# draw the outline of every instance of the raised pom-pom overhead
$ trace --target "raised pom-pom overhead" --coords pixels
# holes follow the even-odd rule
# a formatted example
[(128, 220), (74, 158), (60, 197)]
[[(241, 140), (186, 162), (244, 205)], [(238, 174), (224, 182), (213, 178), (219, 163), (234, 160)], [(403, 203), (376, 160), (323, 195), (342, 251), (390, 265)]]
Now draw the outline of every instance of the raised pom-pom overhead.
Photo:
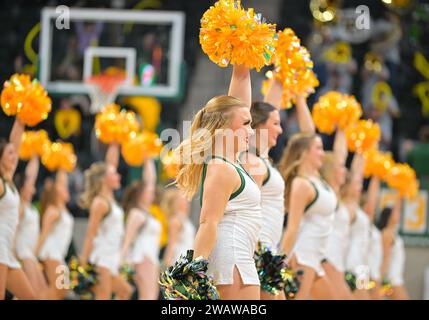
[(29, 126), (35, 126), (47, 118), (52, 106), (52, 102), (43, 86), (36, 80), (31, 81), (30, 77), (26, 75), (15, 74), (10, 79), (4, 83), (4, 88), (1, 94), (1, 105), (4, 111), (8, 116), (12, 116), (16, 115), (21, 122)]
[(96, 115), (95, 125), (96, 135), (104, 144), (115, 143), (123, 144), (130, 139), (130, 135), (135, 135), (139, 130), (140, 126), (134, 112), (120, 111), (120, 107), (114, 103), (105, 107), (100, 113)]
[(364, 174), (366, 178), (374, 176), (382, 180), (385, 180), (388, 174), (394, 165), (395, 164), (390, 153), (381, 152), (378, 150), (374, 149), (370, 150), (364, 154), (365, 161)]
[(133, 135), (125, 142), (122, 145), (121, 151), (125, 161), (132, 166), (139, 166), (143, 164), (146, 158), (151, 158), (159, 156), (163, 145), (157, 134), (150, 132), (144, 132)]
[(30, 160), (32, 157), (37, 156), (42, 157), (45, 151), (50, 145), (49, 137), (45, 130), (39, 130), (37, 131), (27, 131), (23, 133), (22, 140), (19, 152), (19, 156), (21, 160)]
[(54, 171), (63, 170), (67, 172), (72, 172), (76, 166), (77, 158), (74, 151), (73, 145), (69, 143), (55, 142), (45, 149), (45, 150), (41, 160), (43, 165), (50, 171)]
[(376, 147), (381, 137), (381, 131), (379, 125), (370, 120), (360, 120), (354, 124), (350, 125), (345, 131), (348, 147), (351, 152), (364, 153), (362, 152), (368, 151)]
[(419, 188), (419, 183), (416, 177), (416, 174), (413, 168), (411, 168), (408, 164), (402, 163), (396, 163), (391, 169), (387, 175), (387, 183), (390, 188), (396, 189), (399, 191), (400, 195), (406, 197), (410, 199), (415, 197), (417, 195)]
[(301, 45), (299, 38), (297, 37), (292, 29), (288, 28), (278, 32), (275, 55), (274, 59), (275, 73), (276, 78), (283, 84), (282, 107), (289, 108), (296, 102), (296, 95), (302, 95), (306, 97), (319, 85), (319, 81), (313, 71), (313, 63), (307, 49)]
[(362, 110), (361, 106), (354, 97), (335, 91), (330, 91), (320, 97), (313, 107), (312, 114), (315, 125), (320, 132), (328, 134), (332, 134), (337, 128), (344, 129), (358, 121), (362, 114)]
[(207, 54), (210, 60), (222, 67), (230, 65), (243, 65), (249, 68), (254, 68), (259, 71), (264, 66), (270, 64), (273, 57), (276, 38), (275, 24), (270, 24), (266, 23), (260, 14), (256, 14), (253, 9), (246, 10), (242, 8), (240, 1), (234, 0), (220, 0), (208, 9), (204, 14), (201, 20), (200, 37), (199, 35), (200, 42), (203, 52)]

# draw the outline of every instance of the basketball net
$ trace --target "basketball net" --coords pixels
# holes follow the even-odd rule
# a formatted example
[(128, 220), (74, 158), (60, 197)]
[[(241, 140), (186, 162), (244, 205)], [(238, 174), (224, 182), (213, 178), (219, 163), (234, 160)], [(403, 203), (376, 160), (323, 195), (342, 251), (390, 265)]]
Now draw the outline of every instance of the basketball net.
[(110, 74), (105, 72), (101, 74), (92, 76), (85, 81), (88, 86), (89, 96), (91, 101), (91, 105), (90, 109), (91, 113), (95, 114), (99, 112), (107, 105), (114, 103), (115, 100), (118, 94), (118, 91), (121, 85), (125, 80), (125, 75), (121, 74)]

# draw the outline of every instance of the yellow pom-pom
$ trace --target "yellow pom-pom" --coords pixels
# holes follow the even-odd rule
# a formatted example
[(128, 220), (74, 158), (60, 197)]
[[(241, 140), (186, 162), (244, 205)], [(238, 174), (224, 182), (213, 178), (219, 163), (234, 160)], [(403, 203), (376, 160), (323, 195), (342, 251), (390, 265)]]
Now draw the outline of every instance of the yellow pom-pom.
[(417, 194), (419, 189), (419, 183), (416, 177), (415, 171), (407, 164), (395, 164), (388, 173), (386, 181), (387, 180), (388, 187), (396, 189), (399, 191), (400, 195), (406, 197), (410, 199), (414, 198)]
[(38, 131), (27, 131), (23, 133), (19, 154), (20, 159), (25, 160), (29, 160), (33, 157), (37, 155), (37, 156), (42, 157), (45, 151), (45, 149), (49, 147), (50, 143), (47, 132), (44, 130), (40, 130)]
[(344, 129), (358, 121), (362, 114), (362, 109), (360, 105), (353, 96), (349, 96), (336, 91), (331, 91), (320, 97), (318, 101), (313, 105), (312, 115), (316, 126), (321, 133), (332, 134), (336, 128)]
[(34, 83), (26, 98), (26, 101), (23, 105), (17, 116), (20, 121), (25, 124), (29, 126), (34, 126), (42, 121), (47, 119), (48, 115), (51, 110), (52, 102), (44, 88), (43, 88), (39, 82), (34, 82)]
[(370, 120), (361, 120), (348, 127), (345, 131), (346, 136), (349, 150), (352, 152), (362, 153), (369, 150), (375, 148), (381, 137), (381, 131), (379, 125), (375, 123)]
[(241, 7), (241, 2), (236, 0), (221, 0), (217, 2), (205, 12), (201, 20), (201, 26), (199, 39), (203, 50), (213, 62), (222, 67), (226, 67), (230, 64), (235, 65), (244, 65), (249, 68), (255, 68), (259, 71), (264, 65), (270, 64), (274, 53), (276, 26), (272, 24), (265, 23), (260, 15), (255, 13), (253, 9), (245, 10)]
[(394, 165), (394, 162), (390, 153), (383, 153), (376, 149), (372, 149), (364, 154), (365, 160), (364, 174), (366, 178), (373, 176), (377, 177), (382, 180), (385, 180), (388, 174)]
[(276, 51), (274, 59), (276, 78), (283, 84), (282, 107), (289, 108), (295, 101), (296, 95), (302, 95), (306, 97), (309, 93), (313, 92), (315, 87), (319, 86), (319, 82), (312, 69), (313, 65), (309, 52), (305, 47), (301, 46), (299, 38), (297, 37), (292, 29), (286, 28), (285, 30), (278, 32), (278, 37), (276, 45)]
[(47, 169), (51, 171), (64, 170), (67, 172), (72, 172), (76, 166), (77, 158), (74, 152), (73, 145), (69, 143), (55, 142), (46, 148), (42, 158), (42, 163)]
[(97, 114), (95, 122), (96, 135), (104, 144), (115, 143), (122, 144), (128, 140), (132, 134), (136, 134), (139, 129), (139, 124), (134, 112), (120, 111), (120, 107), (114, 103), (105, 107), (101, 113)]
[(10, 80), (5, 82), (1, 97), (1, 104), (4, 111), (8, 116), (16, 115), (20, 121), (29, 126), (34, 126), (47, 118), (50, 111), (52, 102), (45, 90), (37, 80), (31, 81), (30, 76), (16, 74), (12, 76)]
[(125, 142), (122, 145), (121, 151), (125, 161), (132, 166), (138, 166), (142, 165), (147, 157), (154, 157), (158, 156), (161, 151), (162, 147), (162, 142), (155, 133), (149, 132), (144, 132), (142, 133), (134, 134)]

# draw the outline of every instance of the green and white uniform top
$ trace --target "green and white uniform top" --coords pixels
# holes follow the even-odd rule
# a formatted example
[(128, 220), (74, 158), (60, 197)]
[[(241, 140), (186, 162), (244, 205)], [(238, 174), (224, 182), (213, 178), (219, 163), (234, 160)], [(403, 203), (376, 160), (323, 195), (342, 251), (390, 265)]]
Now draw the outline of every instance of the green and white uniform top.
[[(209, 257), (208, 274), (212, 276), (216, 285), (224, 285), (233, 284), (233, 275), (234, 267), (238, 267), (237, 268), (245, 285), (258, 285), (260, 284), (253, 256), (255, 251), (261, 228), (262, 222), (261, 208), (260, 204), (261, 198), (260, 190), (255, 182), (241, 165), (240, 163), (233, 163), (221, 158), (216, 161), (225, 161), (234, 168), (240, 177), (241, 181), (241, 185), (239, 189), (232, 194), (228, 202), (223, 216), (218, 226), (216, 243), (214, 248)], [(207, 164), (204, 164), (201, 186), (201, 200), (204, 192), (204, 181), (207, 168)]]

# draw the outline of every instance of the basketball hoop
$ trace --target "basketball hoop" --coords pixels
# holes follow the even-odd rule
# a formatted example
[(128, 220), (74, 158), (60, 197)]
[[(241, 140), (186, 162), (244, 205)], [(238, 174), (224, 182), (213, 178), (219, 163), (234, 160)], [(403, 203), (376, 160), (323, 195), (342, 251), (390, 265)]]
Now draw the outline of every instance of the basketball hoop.
[(114, 102), (118, 93), (120, 86), (124, 83), (126, 78), (124, 74), (119, 73), (115, 74), (106, 72), (101, 74), (92, 76), (86, 79), (86, 83), (88, 86), (91, 105), (90, 109), (93, 114), (97, 113), (105, 106)]

